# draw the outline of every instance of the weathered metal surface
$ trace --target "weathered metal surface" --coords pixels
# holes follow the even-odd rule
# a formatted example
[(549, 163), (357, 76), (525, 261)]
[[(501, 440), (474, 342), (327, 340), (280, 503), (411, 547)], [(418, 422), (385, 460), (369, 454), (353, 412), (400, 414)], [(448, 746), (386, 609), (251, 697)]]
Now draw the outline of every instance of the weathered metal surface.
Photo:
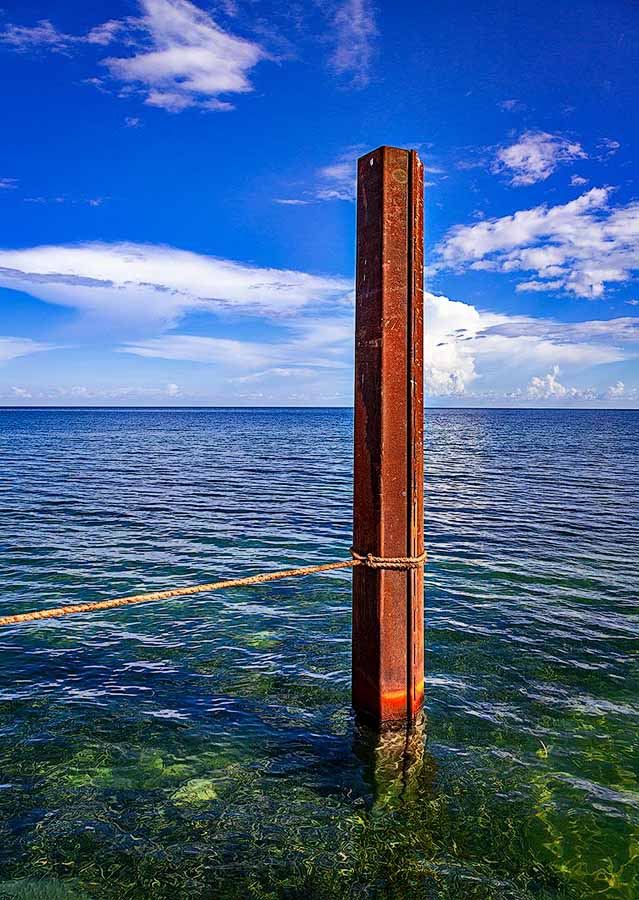
[[(356, 551), (381, 556), (416, 556), (423, 550), (423, 169), (416, 152), (383, 146), (358, 161), (355, 387), (354, 541)], [(360, 567), (353, 572), (353, 705), (359, 716), (375, 724), (414, 720), (422, 706), (424, 689), (423, 633), (423, 569), (392, 571)]]

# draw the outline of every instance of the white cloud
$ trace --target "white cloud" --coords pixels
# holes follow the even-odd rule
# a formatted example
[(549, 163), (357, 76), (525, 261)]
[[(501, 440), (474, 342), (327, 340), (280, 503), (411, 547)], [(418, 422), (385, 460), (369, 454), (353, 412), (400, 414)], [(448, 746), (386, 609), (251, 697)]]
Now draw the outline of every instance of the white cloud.
[(353, 202), (356, 198), (356, 181), (357, 159), (363, 152), (361, 147), (355, 146), (347, 149), (333, 162), (318, 169), (315, 173), (315, 183), (313, 187), (303, 191), (303, 196), (298, 198), (276, 198), (275, 202), (284, 205), (307, 205), (319, 201), (342, 201)]
[(127, 243), (111, 244), (92, 243), (82, 245), (37, 247), (21, 250), (0, 250), (0, 285), (24, 292), (50, 303), (66, 306), (129, 326), (170, 326), (188, 311), (225, 312), (236, 310), (255, 315), (281, 316), (311, 305), (341, 300), (352, 286), (349, 280), (285, 270), (260, 268), (168, 247)]
[(12, 337), (0, 337), (0, 364), (4, 363), (19, 357), (50, 350), (60, 349), (54, 345), (35, 341), (28, 338)]
[(95, 27), (86, 34), (82, 35), (73, 35), (59, 31), (49, 20), (44, 19), (37, 22), (35, 26), (25, 26), (13, 24), (8, 24), (0, 34), (0, 43), (4, 43), (20, 53), (37, 48), (41, 48), (54, 52), (66, 52), (73, 46), (83, 44), (92, 44), (105, 46), (112, 42), (120, 33), (131, 27), (135, 27), (136, 22), (132, 19), (120, 20), (110, 20)]
[(617, 153), (621, 146), (620, 142), (609, 138), (603, 138), (597, 146), (600, 152), (599, 160), (604, 160)]
[(305, 318), (296, 317), (281, 322), (286, 330), (284, 337), (271, 341), (242, 340), (172, 333), (157, 337), (128, 342), (118, 349), (123, 352), (143, 357), (200, 363), (214, 366), (225, 375), (236, 380), (257, 380), (272, 374), (282, 376), (285, 369), (289, 372), (348, 369), (352, 356), (353, 334), (352, 314), (339, 316), (331, 315), (324, 318), (309, 317)]
[(483, 383), (492, 378), (503, 385), (512, 384), (513, 379), (528, 371), (533, 375), (538, 366), (553, 366), (557, 364), (576, 370), (619, 361), (639, 356), (639, 320), (629, 318), (575, 323), (563, 323), (553, 320), (518, 317), (481, 311), (472, 305), (425, 292), (425, 388), (430, 395), (464, 395), (478, 382)]
[(507, 174), (512, 185), (517, 186), (530, 185), (547, 179), (560, 164), (578, 159), (586, 159), (587, 155), (579, 143), (567, 139), (561, 136), (539, 131), (526, 131), (514, 144), (500, 148), (497, 152), (493, 167), (494, 172)]
[[(349, 402), (352, 376), (353, 324), (350, 281), (271, 269), (262, 269), (168, 248), (129, 244), (93, 244), (76, 247), (43, 247), (20, 251), (0, 251), (0, 285), (22, 290), (51, 303), (74, 307), (86, 314), (114, 319), (121, 328), (119, 350), (132, 357), (204, 364), (214, 371), (213, 385), (254, 385), (259, 394), (242, 394), (243, 400), (304, 402), (305, 395), (314, 402)], [(429, 396), (472, 397), (479, 391), (514, 397), (530, 401), (527, 386), (559, 396), (563, 382), (554, 366), (571, 375), (639, 357), (639, 318), (631, 317), (570, 323), (483, 311), (470, 304), (425, 293), (425, 386)], [(272, 320), (264, 335), (244, 340), (232, 333), (232, 337), (159, 331), (174, 327), (185, 313), (196, 310), (234, 313)], [(51, 347), (16, 338), (4, 340), (6, 358)], [(183, 399), (193, 396), (193, 387), (184, 389), (182, 379), (169, 370), (164, 396)], [(584, 400), (586, 393), (566, 388), (565, 399)], [(242, 398), (229, 386), (230, 397)], [(92, 398), (77, 393), (78, 402)]]
[(131, 27), (137, 25), (136, 20), (130, 19), (124, 20), (110, 20), (91, 29), (84, 39), (87, 43), (105, 46), (111, 43), (124, 31)]
[(318, 169), (319, 183), (314, 196), (319, 200), (340, 200), (353, 201), (356, 196), (356, 161), (359, 154), (358, 149), (354, 148), (345, 152), (336, 162)]
[(510, 394), (510, 399), (525, 399), (545, 402), (565, 404), (574, 401), (613, 400), (633, 399), (636, 394), (634, 390), (627, 394), (624, 382), (618, 381), (603, 391), (592, 388), (578, 388), (566, 385), (560, 381), (561, 371), (559, 365), (554, 365), (551, 371), (542, 376), (534, 376), (524, 390), (515, 391)]
[(467, 343), (484, 329), (484, 320), (482, 315), (473, 305), (451, 300), (446, 297), (425, 292), (424, 297), (424, 359), (425, 389), (428, 395), (444, 395), (463, 394), (477, 376), (474, 351)]
[(13, 386), (9, 389), (10, 397), (18, 399), (27, 400), (32, 399), (32, 393), (27, 389), (17, 386)]
[(448, 233), (437, 249), (440, 260), (432, 269), (446, 267), (498, 271), (508, 273), (533, 272), (539, 279), (520, 284), (519, 289), (548, 290), (560, 289), (584, 297), (596, 298), (604, 294), (607, 284), (629, 282), (639, 270), (639, 201), (614, 208), (610, 206), (611, 188), (594, 188), (568, 204), (551, 207), (539, 206), (496, 219), (486, 220), (470, 226), (457, 226)]
[(35, 26), (31, 27), (9, 24), (0, 34), (0, 43), (6, 44), (19, 51), (25, 51), (37, 47), (44, 47), (54, 52), (62, 52), (79, 39), (75, 36), (66, 34), (57, 30), (49, 20), (40, 20)]
[[(222, 111), (232, 109), (232, 105), (220, 96), (248, 92), (253, 89), (248, 75), (258, 62), (268, 58), (267, 53), (256, 43), (229, 33), (218, 26), (209, 14), (188, 0), (137, 0), (142, 16), (104, 22), (82, 36), (59, 32), (49, 20), (42, 20), (32, 27), (10, 24), (0, 34), (0, 41), (18, 51), (24, 51), (38, 47), (55, 52), (69, 52), (71, 48), (80, 45), (106, 46), (117, 40), (134, 49), (131, 55), (106, 58), (103, 62), (114, 79), (124, 83), (123, 97), (139, 90), (145, 97), (145, 103), (172, 112), (178, 112), (191, 107)], [(105, 83), (102, 78), (93, 77), (85, 80), (104, 91)]]
[(577, 406), (594, 401), (604, 402), (615, 401), (635, 401), (639, 396), (639, 392), (634, 388), (627, 390), (622, 380), (618, 381), (607, 388), (599, 389), (595, 387), (578, 388), (564, 384), (561, 369), (556, 365), (544, 375), (537, 375), (533, 376), (527, 386), (507, 393), (505, 399), (510, 400), (540, 403), (545, 406)]
[(36, 196), (34, 197), (28, 196), (24, 198), (24, 202), (43, 205), (52, 204), (64, 204), (68, 203), (72, 205), (85, 204), (95, 208), (103, 205), (105, 201), (109, 199), (105, 197), (89, 197), (75, 199), (64, 196)]
[(270, 361), (270, 355), (262, 344), (245, 341), (179, 334), (170, 334), (154, 338), (128, 343), (121, 348), (122, 352), (131, 353), (142, 357), (195, 362), (218, 365), (224, 368), (235, 368), (250, 369), (263, 366)]
[(571, 186), (575, 186), (579, 187), (584, 185), (588, 183), (588, 179), (584, 177), (577, 175), (573, 175), (570, 182)]
[(6, 190), (15, 189), (17, 186), (17, 179), (13, 178), (0, 178), (0, 190)]
[(577, 392), (574, 388), (568, 388), (559, 382), (560, 368), (556, 364), (550, 372), (544, 376), (534, 376), (528, 386), (526, 393), (530, 399), (549, 400), (563, 400), (571, 396), (575, 396)]
[(124, 120), (125, 127), (130, 128), (137, 128), (141, 126), (141, 121), (139, 117), (135, 117), (127, 116)]
[(275, 198), (274, 202), (281, 205), (298, 206), (304, 206), (308, 205), (312, 202), (308, 200), (290, 198)]
[(332, 11), (334, 49), (329, 61), (331, 68), (339, 75), (349, 77), (352, 85), (359, 88), (365, 87), (370, 82), (370, 71), (375, 53), (375, 42), (378, 32), (374, 8), (371, 0), (340, 0)]
[[(316, 174), (317, 178), (314, 190), (308, 195), (315, 200), (323, 201), (328, 200), (355, 201), (357, 193), (357, 160), (365, 152), (363, 146), (353, 146), (348, 148), (333, 162), (318, 169)], [(444, 168), (429, 162), (425, 162), (423, 167), (426, 174), (446, 177)], [(437, 182), (427, 181), (425, 186), (432, 186)]]
[(230, 380), (242, 384), (247, 383), (260, 382), (265, 380), (274, 378), (285, 379), (295, 379), (296, 382), (302, 379), (314, 378), (317, 374), (317, 370), (310, 368), (304, 368), (300, 366), (287, 368), (281, 367), (275, 367), (262, 371), (243, 376), (239, 376)]
[(233, 108), (230, 103), (219, 99), (220, 95), (249, 92), (253, 89), (248, 76), (252, 68), (267, 56), (264, 50), (257, 44), (223, 31), (206, 12), (187, 0), (139, 0), (144, 14), (140, 24), (145, 32), (150, 45), (128, 57), (106, 59), (105, 63), (113, 77), (132, 85), (141, 86), (146, 94), (146, 103), (174, 113), (195, 106), (211, 110), (225, 110)]
[(36, 403), (57, 404), (70, 402), (75, 405), (116, 402), (126, 405), (137, 402), (153, 402), (161, 404), (183, 398), (182, 388), (173, 382), (162, 386), (132, 385), (117, 385), (101, 387), (76, 384), (42, 386), (0, 385), (0, 398), (22, 401), (32, 401)]
[(624, 397), (625, 393), (625, 385), (623, 381), (619, 380), (607, 390), (607, 397), (610, 399), (620, 399)]

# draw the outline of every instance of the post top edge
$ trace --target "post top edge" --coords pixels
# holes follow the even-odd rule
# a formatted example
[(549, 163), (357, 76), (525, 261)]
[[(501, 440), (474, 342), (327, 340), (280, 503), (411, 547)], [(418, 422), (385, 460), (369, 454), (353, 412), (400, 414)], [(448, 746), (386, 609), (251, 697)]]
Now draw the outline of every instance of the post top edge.
[(419, 160), (419, 150), (402, 147), (398, 147), (391, 145), (381, 145), (376, 148), (367, 152), (360, 157), (358, 161), (364, 160), (380, 152), (391, 151), (408, 154), (406, 155), (415, 154)]

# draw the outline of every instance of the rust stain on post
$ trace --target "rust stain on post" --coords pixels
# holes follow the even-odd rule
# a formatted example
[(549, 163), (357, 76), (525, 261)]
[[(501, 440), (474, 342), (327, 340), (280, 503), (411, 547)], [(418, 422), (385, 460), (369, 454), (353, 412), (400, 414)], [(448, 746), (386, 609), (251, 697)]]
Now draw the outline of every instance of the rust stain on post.
[[(354, 545), (357, 552), (385, 556), (417, 556), (423, 549), (423, 168), (416, 152), (383, 146), (358, 160), (355, 386)], [(423, 626), (423, 569), (392, 571), (359, 567), (353, 571), (353, 703), (356, 713), (376, 725), (414, 720), (422, 706), (424, 690)]]

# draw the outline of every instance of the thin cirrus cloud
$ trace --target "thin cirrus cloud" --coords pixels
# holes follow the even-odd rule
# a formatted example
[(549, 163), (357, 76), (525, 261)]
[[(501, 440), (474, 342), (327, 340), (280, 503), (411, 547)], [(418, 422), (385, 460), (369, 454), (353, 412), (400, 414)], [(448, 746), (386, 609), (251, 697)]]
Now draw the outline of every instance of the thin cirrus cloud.
[(550, 207), (541, 205), (503, 217), (455, 227), (444, 238), (435, 251), (439, 259), (432, 268), (434, 272), (441, 268), (485, 270), (506, 273), (528, 273), (528, 280), (522, 280), (517, 286), (517, 291), (564, 291), (581, 297), (596, 298), (603, 296), (608, 286), (633, 281), (639, 271), (639, 201), (613, 207), (610, 202), (612, 190), (608, 188), (593, 188), (578, 198), (565, 204)]
[[(567, 324), (556, 321), (504, 315), (482, 311), (472, 305), (426, 292), (425, 297), (425, 388), (430, 397), (470, 395), (477, 386), (493, 381), (503, 385), (524, 377), (533, 378), (539, 370), (559, 365), (571, 373), (636, 357), (639, 350), (639, 325), (632, 318)], [(344, 311), (340, 314), (330, 311), (325, 317), (299, 316), (282, 321), (285, 335), (274, 341), (244, 341), (174, 333), (126, 342), (119, 351), (139, 356), (211, 365), (220, 374), (234, 382), (266, 382), (288, 378), (296, 371), (308, 378), (313, 371), (327, 390), (339, 383), (350, 389), (353, 337), (352, 315)]]
[(587, 155), (580, 143), (568, 139), (560, 135), (539, 131), (526, 131), (512, 144), (498, 149), (492, 167), (493, 172), (505, 174), (513, 186), (526, 186), (547, 180), (555, 171), (559, 165), (581, 159), (586, 159)]
[(346, 150), (333, 162), (318, 169), (314, 174), (314, 184), (303, 191), (301, 197), (283, 198), (275, 198), (275, 202), (282, 205), (297, 206), (304, 206), (314, 202), (335, 200), (351, 202), (356, 198), (356, 159), (364, 151), (358, 147), (351, 147)]
[(342, 301), (352, 286), (346, 279), (271, 268), (261, 268), (169, 247), (128, 243), (90, 243), (81, 245), (42, 246), (19, 250), (0, 250), (0, 286), (24, 292), (46, 302), (74, 308), (83, 313), (127, 327), (170, 327), (189, 311), (230, 312), (235, 310), (260, 316), (278, 317), (311, 305)]
[(72, 47), (82, 44), (108, 45), (125, 27), (127, 22), (112, 20), (101, 24), (92, 29), (86, 35), (74, 35), (62, 32), (55, 28), (50, 20), (45, 19), (37, 22), (36, 26), (28, 26), (9, 24), (0, 34), (0, 43), (7, 45), (20, 52), (25, 52), (32, 49), (41, 48), (54, 52), (62, 53), (69, 52)]
[(0, 364), (5, 363), (17, 358), (37, 353), (56, 349), (60, 349), (59, 346), (47, 343), (35, 341), (29, 338), (5, 336), (0, 338)]
[(236, 380), (257, 380), (272, 375), (282, 376), (285, 366), (287, 375), (296, 368), (304, 368), (305, 372), (319, 370), (337, 370), (348, 368), (352, 356), (353, 324), (351, 314), (332, 314), (320, 319), (313, 317), (299, 317), (283, 321), (285, 336), (273, 341), (236, 340), (215, 337), (173, 333), (125, 343), (117, 349), (123, 352), (149, 358), (156, 358), (213, 365)]
[[(352, 146), (343, 151), (334, 161), (317, 169), (314, 175), (314, 184), (303, 191), (301, 197), (287, 198), (275, 198), (275, 202), (282, 205), (303, 206), (316, 202), (325, 201), (341, 201), (354, 202), (357, 194), (357, 159), (366, 152), (364, 146)], [(424, 165), (424, 172), (431, 176), (445, 176), (445, 171), (441, 167), (425, 160)], [(426, 187), (432, 186), (437, 182), (427, 181)]]
[(345, 76), (354, 88), (365, 88), (371, 80), (371, 71), (376, 51), (376, 42), (378, 31), (374, 7), (370, 0), (344, 0), (335, 6), (331, 14), (332, 22), (333, 50), (329, 60), (329, 66), (338, 75)]

